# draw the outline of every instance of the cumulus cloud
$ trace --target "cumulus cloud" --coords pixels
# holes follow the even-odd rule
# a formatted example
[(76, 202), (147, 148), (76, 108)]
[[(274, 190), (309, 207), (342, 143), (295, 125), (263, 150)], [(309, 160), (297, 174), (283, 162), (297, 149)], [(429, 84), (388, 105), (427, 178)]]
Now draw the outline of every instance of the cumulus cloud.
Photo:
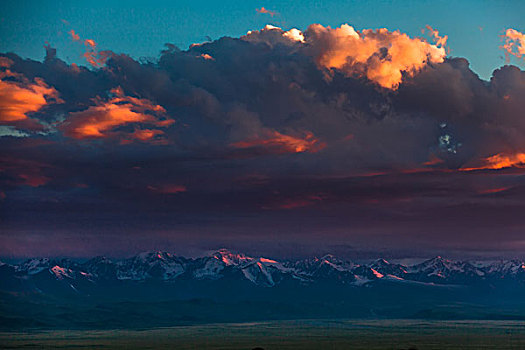
[(445, 47), (448, 37), (440, 35), (438, 31), (429, 26), (426, 27), (436, 44), (431, 44), (420, 38), (411, 38), (407, 35), (398, 31), (391, 32), (384, 28), (375, 30), (367, 29), (358, 32), (351, 26), (346, 24), (334, 29), (317, 24), (312, 24), (304, 33), (295, 28), (285, 31), (278, 27), (271, 25), (266, 25), (261, 31), (250, 31), (241, 39), (253, 42), (263, 42), (270, 46), (303, 44), (298, 49), (305, 55), (313, 57), (318, 66), (329, 70), (336, 69), (348, 76), (357, 77), (364, 77), (384, 88), (395, 90), (401, 83), (404, 76), (412, 76), (429, 64), (443, 63), (446, 55)]
[[(334, 29), (316, 24), (309, 27), (304, 33), (296, 29), (285, 30), (270, 25), (239, 38), (225, 38), (193, 46), (185, 52), (169, 46), (157, 62), (140, 63), (125, 55), (111, 54), (104, 66), (92, 70), (67, 64), (59, 60), (51, 48), (44, 63), (35, 63), (12, 56), (4, 56), (0, 62), (9, 74), (27, 77), (23, 84), (7, 77), (2, 81), (11, 100), (16, 98), (15, 90), (34, 95), (35, 99), (19, 99), (18, 104), (10, 100), (10, 118), (27, 119), (45, 107), (47, 111), (34, 120), (58, 129), (58, 135), (81, 140), (117, 140), (122, 144), (145, 143), (171, 143), (182, 149), (242, 150), (244, 155), (271, 154), (322, 154), (328, 172), (361, 168), (375, 172), (385, 167), (416, 168), (423, 166), (460, 168), (468, 163), (502, 153), (518, 153), (525, 150), (522, 134), (525, 124), (516, 116), (522, 108), (523, 72), (512, 66), (496, 71), (491, 82), (483, 82), (469, 69), (467, 60), (444, 58), (445, 37), (428, 27), (438, 45), (384, 29), (358, 31), (346, 24)], [(170, 128), (173, 116), (177, 116), (178, 127)], [(95, 41), (84, 40), (85, 46), (95, 48)], [(301, 167), (306, 170), (310, 165), (303, 157)], [(64, 103), (53, 103), (60, 96)], [(431, 162), (431, 157), (438, 158), (441, 162)], [(326, 70), (332, 72), (327, 80)]]
[(283, 33), (282, 35), (287, 38), (292, 40), (293, 41), (298, 41), (304, 43), (305, 39), (303, 33), (299, 30), (295, 28), (293, 28)]
[[(443, 63), (445, 56), (445, 49), (429, 43), (420, 38), (411, 38), (407, 35), (398, 31), (391, 32), (384, 28), (375, 30), (367, 29), (357, 32), (353, 27), (346, 24), (334, 29), (317, 24), (312, 24), (306, 32), (307, 43), (311, 45), (317, 62), (321, 67), (338, 69), (350, 76), (364, 76), (385, 88), (396, 89), (401, 82), (404, 74), (413, 75), (429, 63)], [(443, 44), (444, 40), (439, 40), (437, 44)]]

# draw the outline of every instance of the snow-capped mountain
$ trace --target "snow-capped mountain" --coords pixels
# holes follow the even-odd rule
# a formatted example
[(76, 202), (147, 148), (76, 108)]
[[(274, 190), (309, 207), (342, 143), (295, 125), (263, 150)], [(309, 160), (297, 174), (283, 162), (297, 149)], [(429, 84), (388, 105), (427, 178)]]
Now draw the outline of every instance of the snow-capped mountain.
[(439, 256), (410, 267), (408, 267), (407, 271), (411, 279), (440, 283), (444, 281), (453, 282), (464, 282), (483, 279), (487, 275), (487, 271), (485, 269), (478, 267), (467, 261), (452, 261)]
[(411, 266), (391, 263), (383, 259), (378, 259), (366, 264), (359, 264), (330, 255), (293, 261), (288, 260), (280, 261), (264, 257), (252, 257), (221, 249), (205, 256), (197, 258), (187, 258), (161, 251), (145, 252), (124, 260), (114, 261), (104, 257), (96, 257), (81, 263), (66, 259), (30, 259), (19, 264), (11, 265), (2, 263), (3, 275), (9, 275), (10, 280), (20, 281), (21, 285), (41, 290), (41, 284), (52, 285), (52, 281), (68, 283), (73, 290), (80, 291), (93, 285), (102, 286), (108, 283), (140, 282), (155, 281), (170, 283), (181, 281), (210, 282), (217, 281), (240, 282), (259, 287), (272, 288), (286, 282), (304, 286), (325, 283), (364, 287), (383, 281), (392, 283), (408, 281), (434, 285), (466, 285), (481, 284), (492, 285), (504, 282), (511, 282), (525, 285), (525, 262), (518, 260), (499, 261), (487, 263), (448, 260), (439, 256)]
[(525, 278), (525, 262), (518, 260), (508, 260), (506, 261), (499, 261), (489, 265), (485, 269), (488, 274), (502, 278)]
[(173, 255), (166, 252), (157, 251), (153, 252), (147, 252), (141, 253), (134, 257), (116, 263), (117, 279), (122, 280), (142, 280), (151, 279), (170, 280), (174, 279), (185, 272), (187, 260), (184, 258)]
[(502, 261), (459, 261), (437, 257), (409, 266), (380, 259), (364, 263), (351, 261), (331, 255), (297, 260), (279, 260), (266, 257), (256, 257), (221, 249), (197, 258), (188, 258), (162, 251), (145, 252), (126, 259), (116, 260), (98, 256), (82, 262), (69, 259), (33, 258), (17, 264), (0, 263), (0, 298), (0, 315), (15, 315), (19, 323), (3, 322), (14, 327), (30, 327), (35, 323), (49, 327), (88, 327), (94, 324), (110, 324), (114, 327), (129, 326), (161, 326), (199, 322), (233, 322), (240, 320), (261, 319), (278, 317), (288, 319), (300, 318), (363, 317), (429, 317), (525, 319), (525, 305), (522, 297), (525, 292), (525, 262), (517, 259)]

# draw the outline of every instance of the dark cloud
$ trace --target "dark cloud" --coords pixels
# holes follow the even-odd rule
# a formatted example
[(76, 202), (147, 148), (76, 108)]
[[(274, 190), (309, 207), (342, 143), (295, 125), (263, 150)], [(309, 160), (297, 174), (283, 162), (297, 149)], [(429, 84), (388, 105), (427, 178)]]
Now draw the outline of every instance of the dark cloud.
[[(447, 248), (489, 247), (496, 242), (523, 249), (517, 231), (525, 225), (519, 213), (525, 209), (523, 168), (525, 160), (525, 72), (511, 65), (498, 68), (489, 82), (479, 79), (465, 59), (427, 56), (442, 52), (434, 45), (396, 33), (373, 32), (355, 34), (313, 26), (304, 33), (268, 27), (239, 38), (225, 38), (193, 46), (184, 52), (169, 44), (157, 60), (135, 60), (126, 55), (107, 52), (96, 68), (68, 65), (48, 46), (44, 62), (28, 60), (11, 53), (0, 56), (3, 88), (0, 92), (1, 150), (0, 177), (4, 254), (27, 254), (28, 248), (16, 248), (34, 236), (68, 237), (68, 242), (78, 242), (99, 232), (132, 240), (126, 249), (151, 248), (141, 234), (166, 240), (184, 244), (182, 231), (192, 235), (192, 244), (247, 244), (271, 239), (291, 243), (295, 240), (314, 245), (370, 245), (388, 242), (392, 249)], [(392, 52), (395, 46), (423, 48), (408, 58)], [(374, 74), (383, 64), (396, 71), (394, 79)], [(357, 50), (364, 50), (371, 39), (377, 40), (366, 59), (357, 57)], [(15, 91), (38, 95), (31, 106), (26, 98), (16, 99)], [(39, 244), (33, 246), (35, 252), (54, 250)], [(87, 256), (101, 246), (86, 244)]]

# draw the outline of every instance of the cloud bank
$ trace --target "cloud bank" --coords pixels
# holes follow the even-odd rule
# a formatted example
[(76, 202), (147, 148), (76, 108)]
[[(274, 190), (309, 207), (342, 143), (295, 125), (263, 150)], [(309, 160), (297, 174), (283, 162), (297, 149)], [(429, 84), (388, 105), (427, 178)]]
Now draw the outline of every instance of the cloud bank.
[[(347, 24), (334, 29), (314, 23), (304, 31), (267, 26), (238, 38), (225, 37), (182, 50), (168, 43), (157, 59), (137, 60), (119, 52), (97, 51), (97, 43), (71, 31), (72, 41), (84, 44), (89, 68), (65, 63), (50, 46), (43, 62), (28, 60), (11, 53), (0, 54), (0, 147), (0, 188), (5, 221), (9, 228), (2, 239), (12, 255), (30, 238), (13, 238), (16, 233), (55, 228), (66, 231), (72, 241), (81, 222), (122, 235), (113, 226), (129, 225), (131, 237), (140, 229), (165, 232), (156, 237), (169, 240), (166, 231), (200, 232), (201, 241), (226, 242), (249, 226), (250, 240), (268, 240), (277, 232), (286, 232), (283, 239), (348, 244), (396, 241), (390, 247), (405, 245), (461, 247), (465, 249), (488, 249), (496, 240), (520, 249), (523, 210), (525, 135), (525, 72), (510, 64), (495, 70), (490, 81), (481, 80), (469, 67), (467, 59), (446, 56), (446, 36), (428, 26), (432, 42), (387, 29), (358, 30)], [(511, 31), (507, 45), (512, 52), (520, 53), (520, 37)], [(499, 226), (498, 235), (489, 230)]]

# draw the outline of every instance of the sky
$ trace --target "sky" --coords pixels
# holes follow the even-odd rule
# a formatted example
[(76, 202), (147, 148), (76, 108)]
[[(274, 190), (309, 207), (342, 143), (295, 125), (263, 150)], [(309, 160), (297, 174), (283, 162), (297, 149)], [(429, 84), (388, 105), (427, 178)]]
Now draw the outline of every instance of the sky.
[[(83, 37), (95, 40), (101, 48), (128, 54), (135, 58), (146, 57), (157, 57), (165, 43), (172, 43), (183, 49), (187, 49), (189, 45), (225, 36), (238, 37), (250, 30), (259, 29), (268, 23), (287, 29), (294, 27), (304, 31), (312, 22), (335, 27), (347, 23), (358, 29), (386, 27), (390, 30), (399, 30), (412, 36), (421, 35), (421, 30), (428, 24), (449, 36), (448, 47), (452, 56), (468, 58), (474, 71), (485, 79), (489, 79), (493, 70), (504, 63), (504, 56), (499, 48), (504, 30), (510, 28), (524, 31), (523, 15), (525, 7), (524, 1), (488, 1), (482, 0), (444, 1), (343, 1), (337, 0), (315, 1), (235, 1), (227, 0), (218, 2), (209, 0), (147, 1), (130, 0), (126, 1), (97, 0), (89, 1), (52, 1), (43, 6), (40, 1), (31, 0), (27, 1), (5, 1), (0, 4), (0, 52), (14, 52), (23, 57), (40, 59), (44, 57), (43, 45), (47, 42), (57, 49), (61, 58), (68, 62), (82, 63), (80, 48), (71, 44), (68, 32), (72, 29)], [(272, 15), (255, 12), (262, 7), (276, 14)]]
[(97, 1), (74, 3), (57, 1), (42, 6), (40, 2), (1, 3), (0, 14), (0, 257), (55, 256), (86, 257), (100, 254), (119, 257), (154, 249), (189, 255), (223, 247), (274, 257), (298, 257), (329, 252), (351, 258), (390, 257), (523, 257), (525, 242), (525, 120), (525, 24), (519, 15), (525, 12), (523, 1), (464, 1), (455, 3), (422, 1), (225, 2), (185, 1), (136, 2)]

